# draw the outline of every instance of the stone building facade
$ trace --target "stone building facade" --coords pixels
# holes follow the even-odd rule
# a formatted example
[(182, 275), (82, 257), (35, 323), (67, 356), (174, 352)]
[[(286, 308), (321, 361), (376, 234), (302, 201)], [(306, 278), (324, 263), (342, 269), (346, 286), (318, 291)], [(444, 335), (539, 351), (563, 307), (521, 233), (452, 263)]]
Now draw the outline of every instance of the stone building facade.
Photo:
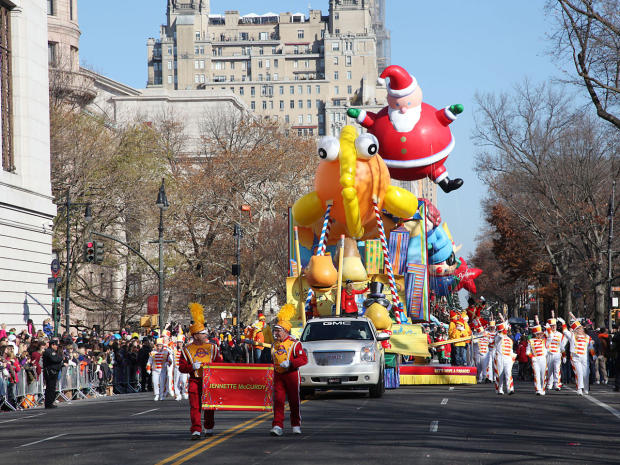
[(50, 169), (49, 116), (47, 51), (47, 20), (45, 0), (0, 0), (0, 50), (1, 78), (0, 119), (2, 123), (1, 143), (2, 161), (0, 169), (0, 323), (7, 323), (7, 329), (24, 327), (28, 319), (32, 319), (39, 330), (43, 319), (50, 317), (52, 294), (47, 285), (52, 257), (52, 244), (51, 225), (56, 212), (51, 193)]

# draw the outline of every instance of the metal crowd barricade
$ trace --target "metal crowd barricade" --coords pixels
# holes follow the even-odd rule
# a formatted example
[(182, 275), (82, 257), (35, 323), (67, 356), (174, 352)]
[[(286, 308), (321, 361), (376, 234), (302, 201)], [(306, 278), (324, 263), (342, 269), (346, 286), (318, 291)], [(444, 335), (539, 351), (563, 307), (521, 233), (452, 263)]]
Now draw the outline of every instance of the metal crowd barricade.
[(0, 371), (0, 408), (5, 406), (14, 412), (16, 409), (8, 400), (8, 381), (4, 377)]
[(24, 408), (31, 408), (42, 402), (44, 398), (44, 385), (43, 374), (39, 375), (37, 379), (30, 383), (28, 383), (26, 374), (23, 371), (16, 386), (16, 396), (18, 405)]

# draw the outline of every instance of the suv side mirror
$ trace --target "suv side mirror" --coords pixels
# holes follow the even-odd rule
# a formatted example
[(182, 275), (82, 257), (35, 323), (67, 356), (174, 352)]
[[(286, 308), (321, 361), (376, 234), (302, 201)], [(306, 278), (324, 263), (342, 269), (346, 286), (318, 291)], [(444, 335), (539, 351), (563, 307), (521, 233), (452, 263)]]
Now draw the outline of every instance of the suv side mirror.
[(386, 341), (390, 339), (390, 334), (383, 332), (378, 332), (377, 335), (376, 340), (380, 342), (382, 341)]

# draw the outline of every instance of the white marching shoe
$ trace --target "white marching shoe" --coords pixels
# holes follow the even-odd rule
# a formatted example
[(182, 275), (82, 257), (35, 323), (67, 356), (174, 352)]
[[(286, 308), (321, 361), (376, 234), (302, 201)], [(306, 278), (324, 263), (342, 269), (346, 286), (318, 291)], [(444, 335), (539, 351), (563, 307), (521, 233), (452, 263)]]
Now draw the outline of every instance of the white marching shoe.
[(182, 400), (182, 396), (180, 394), (176, 396), (175, 400), (178, 401)]
[(159, 401), (159, 395), (155, 395), (154, 397), (154, 401)]
[(189, 398), (188, 394), (183, 394), (183, 399), (188, 400)]
[(270, 435), (275, 436), (282, 436), (283, 434), (283, 430), (282, 428), (278, 426), (274, 426), (270, 431)]
[(293, 434), (300, 435), (302, 434), (301, 427), (299, 426), (294, 426), (292, 429)]
[(579, 395), (583, 395), (583, 391), (581, 388), (577, 390), (577, 394)]

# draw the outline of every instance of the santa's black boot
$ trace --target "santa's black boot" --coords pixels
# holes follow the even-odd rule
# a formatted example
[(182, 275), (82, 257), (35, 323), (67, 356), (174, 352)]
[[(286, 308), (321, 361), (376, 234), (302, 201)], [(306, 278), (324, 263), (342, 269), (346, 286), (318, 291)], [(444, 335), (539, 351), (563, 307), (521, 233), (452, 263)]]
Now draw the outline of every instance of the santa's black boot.
[(448, 193), (459, 188), (463, 185), (463, 180), (460, 178), (458, 178), (451, 180), (447, 177), (438, 183), (438, 184), (442, 189), (445, 193)]

